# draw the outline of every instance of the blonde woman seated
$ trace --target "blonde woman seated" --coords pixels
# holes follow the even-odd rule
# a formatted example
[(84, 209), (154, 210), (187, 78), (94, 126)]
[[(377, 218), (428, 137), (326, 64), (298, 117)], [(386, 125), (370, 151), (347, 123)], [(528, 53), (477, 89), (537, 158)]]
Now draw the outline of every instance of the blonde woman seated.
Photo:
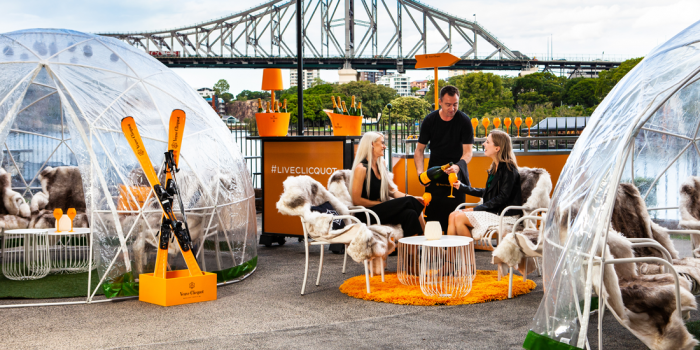
[[(366, 132), (360, 141), (352, 170), (353, 174), (351, 188), (351, 196), (354, 205), (363, 206), (375, 212), (382, 224), (401, 225), (404, 237), (422, 234), (425, 226), (421, 213), (424, 207), (422, 198), (407, 195), (399, 191), (393, 182), (391, 176), (387, 170), (383, 157), (386, 147), (383, 135), (375, 132)], [(356, 215), (361, 221), (366, 223), (366, 216), (361, 213)], [(374, 224), (375, 220), (372, 216), (370, 224)]]
[[(451, 213), (449, 219), (448, 235), (457, 235), (471, 237), (479, 240), (489, 229), (499, 225), (501, 212), (508, 206), (522, 206), (522, 200), (520, 178), (516, 160), (513, 151), (510, 136), (506, 133), (497, 129), (491, 131), (483, 145), (484, 149), (484, 155), (492, 159), (485, 188), (475, 188), (458, 183), (453, 184), (456, 190), (469, 195), (483, 198), (483, 204), (475, 207)], [(518, 217), (522, 215), (522, 210), (510, 210), (507, 213), (503, 223), (514, 224)]]

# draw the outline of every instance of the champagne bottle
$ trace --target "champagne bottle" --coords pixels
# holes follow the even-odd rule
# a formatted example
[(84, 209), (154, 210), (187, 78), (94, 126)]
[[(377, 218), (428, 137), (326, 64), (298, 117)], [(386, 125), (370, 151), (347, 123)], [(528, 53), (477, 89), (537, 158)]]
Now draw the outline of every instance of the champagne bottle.
[(340, 96), (337, 96), (337, 102), (338, 110), (338, 114), (343, 114), (342, 101)]
[(348, 111), (346, 107), (346, 105), (344, 101), (342, 101), (342, 106), (343, 114), (348, 115), (349, 115)]
[(283, 105), (284, 113), (288, 113), (287, 110), (287, 99), (284, 99)]
[(269, 102), (265, 102), (265, 109), (266, 109), (265, 113), (270, 113), (270, 104)]
[(351, 109), (350, 107), (349, 115), (356, 116), (357, 114), (356, 98), (355, 95), (352, 95), (351, 100)]
[(424, 185), (426, 185), (432, 181), (440, 178), (446, 174), (445, 170), (454, 164), (451, 162), (447, 164), (442, 166), (435, 166), (430, 168), (426, 171), (420, 174), (419, 181)]
[(361, 100), (358, 104), (358, 106), (357, 111), (358, 111), (357, 115), (363, 117), (362, 104)]
[(263, 108), (263, 104), (262, 103), (261, 98), (256, 99), (258, 100), (258, 113), (262, 113), (264, 112)]
[(335, 97), (333, 96), (331, 96), (333, 104), (333, 113), (339, 113), (338, 108)]

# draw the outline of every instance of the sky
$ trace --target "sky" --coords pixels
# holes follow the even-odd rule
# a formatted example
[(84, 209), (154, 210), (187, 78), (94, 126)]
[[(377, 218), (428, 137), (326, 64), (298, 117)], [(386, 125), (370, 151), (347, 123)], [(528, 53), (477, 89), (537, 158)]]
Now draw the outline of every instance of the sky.
[[(478, 23), (500, 39), (507, 47), (530, 55), (544, 57), (551, 39), (554, 58), (583, 55), (608, 59), (640, 57), (698, 20), (700, 1), (678, 0), (590, 0), (585, 2), (570, 0), (502, 0), (480, 1), (452, 0), (421, 0), (422, 3), (468, 20), (473, 20), (475, 15)], [(92, 33), (150, 31), (184, 26), (230, 15), (267, 1), (263, 0), (239, 1), (189, 0), (131, 0), (115, 1), (93, 0), (34, 0), (14, 1), (0, 0), (3, 18), (0, 22), (0, 33), (31, 28), (63, 28)], [(194, 88), (211, 87), (220, 79), (226, 79), (231, 85), (230, 92), (235, 94), (243, 90), (259, 90), (263, 70), (243, 69), (189, 69), (173, 69)], [(380, 8), (379, 22), (380, 32), (380, 46), (388, 41), (390, 35), (381, 30), (390, 21)], [(404, 53), (414, 46), (417, 34), (406, 29), (404, 33)], [(423, 69), (406, 72), (414, 80), (425, 79), (432, 73)], [(331, 82), (339, 80), (336, 70), (321, 71), (321, 79)], [(479, 45), (479, 55), (488, 55), (492, 51), (485, 45)], [(361, 1), (356, 0), (356, 13), (363, 13)], [(428, 38), (439, 35), (436, 30), (428, 28)], [(290, 81), (286, 69), (284, 73), (285, 89)], [(395, 0), (388, 0), (386, 5), (395, 7)], [(440, 78), (447, 78), (447, 71), (440, 71)], [(459, 45), (455, 45), (455, 54), (461, 54)], [(429, 53), (440, 48), (428, 46)], [(409, 20), (404, 17), (404, 29)], [(295, 43), (290, 35), (290, 46)]]

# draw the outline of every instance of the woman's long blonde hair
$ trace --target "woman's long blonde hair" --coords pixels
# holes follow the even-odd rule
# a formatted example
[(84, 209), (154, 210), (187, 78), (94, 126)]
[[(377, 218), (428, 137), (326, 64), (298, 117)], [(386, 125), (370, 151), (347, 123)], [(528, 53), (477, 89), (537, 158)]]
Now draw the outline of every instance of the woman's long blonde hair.
[(366, 132), (363, 136), (358, 146), (352, 168), (352, 172), (354, 175), (355, 168), (363, 161), (367, 159), (366, 190), (369, 197), (370, 191), (370, 173), (372, 170), (372, 164), (376, 162), (381, 178), (380, 200), (383, 202), (390, 200), (389, 177), (383, 156), (373, 160), (373, 143), (383, 136), (383, 134), (375, 132)]
[[(497, 129), (493, 129), (489, 134), (492, 138), (495, 147), (501, 147), (496, 157), (499, 163), (505, 163), (510, 171), (514, 165), (517, 170), (518, 166), (516, 159), (513, 149), (510, 136), (505, 132), (501, 130)], [(494, 173), (497, 169), (495, 167), (496, 163), (492, 163), (489, 169), (489, 173)]]

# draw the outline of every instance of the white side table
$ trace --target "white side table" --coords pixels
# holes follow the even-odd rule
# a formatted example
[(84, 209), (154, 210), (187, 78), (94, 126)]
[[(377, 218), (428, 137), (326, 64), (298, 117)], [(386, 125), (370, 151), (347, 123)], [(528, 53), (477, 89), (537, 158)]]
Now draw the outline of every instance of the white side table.
[(2, 258), (2, 272), (8, 279), (15, 280), (34, 280), (42, 278), (48, 275), (51, 267), (48, 234), (48, 230), (44, 229), (17, 229), (4, 231)]
[(74, 228), (72, 232), (65, 231), (57, 232), (56, 229), (49, 229), (48, 234), (50, 243), (51, 257), (51, 268), (50, 273), (63, 273), (70, 274), (86, 272), (92, 267), (96, 267), (95, 263), (90, 264), (90, 228)]
[(421, 253), (420, 272), (420, 289), (427, 296), (433, 296), (453, 298), (463, 297), (469, 294), (476, 271), (474, 249), (474, 242), (472, 238), (457, 236), (443, 236), (438, 240), (426, 241), (422, 243), (423, 249)]
[(397, 277), (400, 282), (405, 285), (419, 285), (420, 267), (420, 248), (426, 240), (425, 236), (413, 236), (399, 239), (397, 248), (398, 252), (397, 263)]

